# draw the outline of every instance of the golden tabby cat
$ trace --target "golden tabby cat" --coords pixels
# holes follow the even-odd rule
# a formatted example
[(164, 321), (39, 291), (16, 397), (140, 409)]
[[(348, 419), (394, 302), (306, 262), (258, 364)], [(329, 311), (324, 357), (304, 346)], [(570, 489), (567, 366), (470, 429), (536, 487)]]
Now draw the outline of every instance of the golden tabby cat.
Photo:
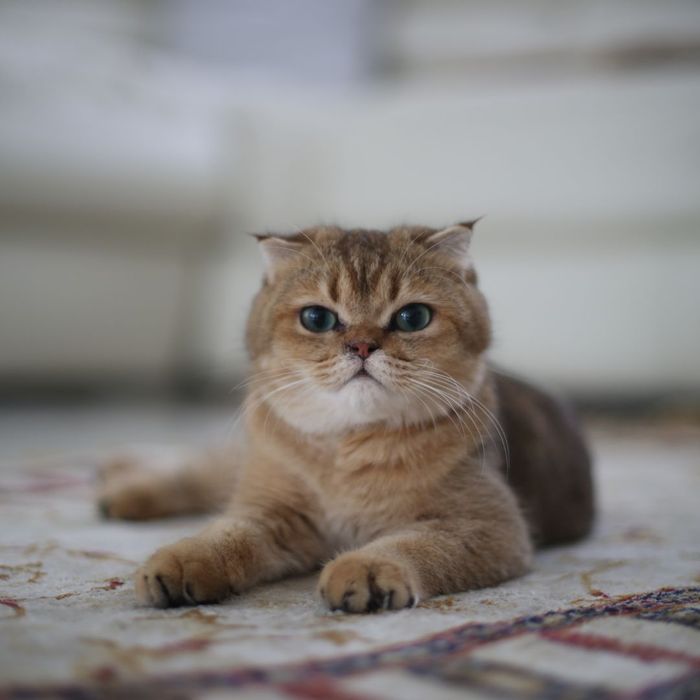
[(436, 594), (494, 585), (528, 571), (534, 543), (553, 543), (581, 537), (589, 531), (594, 516), (590, 461), (580, 433), (568, 410), (540, 391), (489, 369), (486, 355), (491, 335), (489, 316), (469, 252), (473, 221), (442, 230), (403, 226), (386, 232), (319, 227), (290, 236), (259, 236), (266, 267), (265, 281), (252, 306), (246, 333), (252, 371), (245, 407), (245, 443), (228, 452), (211, 455), (167, 477), (156, 477), (133, 463), (112, 464), (106, 474), (100, 506), (108, 517), (140, 519), (226, 507), (222, 514), (198, 534), (156, 551), (136, 574), (136, 591), (140, 601), (160, 607), (221, 601), (256, 584), (322, 567), (318, 592), (329, 608), (355, 612), (405, 608)]

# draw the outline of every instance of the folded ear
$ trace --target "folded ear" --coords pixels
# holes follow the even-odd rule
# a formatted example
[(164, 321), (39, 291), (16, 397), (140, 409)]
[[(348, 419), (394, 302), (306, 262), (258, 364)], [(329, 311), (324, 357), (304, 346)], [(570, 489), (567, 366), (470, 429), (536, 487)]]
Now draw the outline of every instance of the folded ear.
[(466, 268), (472, 266), (471, 258), (469, 250), (475, 224), (480, 220), (481, 216), (479, 219), (459, 223), (436, 232), (430, 235), (425, 239), (425, 243), (430, 250), (443, 252), (451, 257), (461, 265)]
[(265, 266), (265, 273), (266, 279), (270, 282), (274, 281), (279, 270), (287, 262), (300, 253), (303, 244), (291, 237), (280, 236), (272, 234), (253, 234), (259, 244)]

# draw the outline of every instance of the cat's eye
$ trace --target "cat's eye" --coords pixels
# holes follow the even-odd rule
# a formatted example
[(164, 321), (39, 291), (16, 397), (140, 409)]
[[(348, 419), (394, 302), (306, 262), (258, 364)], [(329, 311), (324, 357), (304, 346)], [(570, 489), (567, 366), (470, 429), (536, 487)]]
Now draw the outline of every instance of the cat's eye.
[(302, 309), (300, 313), (300, 322), (306, 329), (312, 332), (319, 333), (327, 332), (335, 328), (338, 324), (338, 319), (336, 314), (327, 308), (320, 306), (310, 306)]
[(423, 304), (418, 303), (414, 303), (402, 307), (394, 316), (392, 320), (392, 325), (395, 329), (406, 332), (414, 332), (424, 329), (430, 322), (432, 317), (432, 313), (429, 307)]

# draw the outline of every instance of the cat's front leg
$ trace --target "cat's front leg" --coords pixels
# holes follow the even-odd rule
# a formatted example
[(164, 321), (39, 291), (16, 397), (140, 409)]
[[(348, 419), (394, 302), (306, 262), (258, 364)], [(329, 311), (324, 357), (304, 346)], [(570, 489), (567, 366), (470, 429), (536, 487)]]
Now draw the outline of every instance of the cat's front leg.
[(197, 536), (187, 538), (158, 550), (136, 573), (135, 586), (138, 599), (144, 604), (165, 607), (219, 602), (260, 582), (273, 580), (291, 574), (313, 570), (325, 554), (324, 543), (312, 520), (307, 515), (287, 507), (264, 513), (257, 517), (240, 518), (225, 516), (216, 521)]
[(439, 520), (415, 524), (393, 534), (384, 536), (357, 550), (342, 554), (324, 567), (319, 584), (319, 593), (330, 609), (361, 613), (384, 609), (411, 607), (419, 601), (437, 595), (494, 585), (524, 573), (530, 565), (532, 548), (525, 523), (518, 516), (511, 520), (477, 521), (465, 519)]

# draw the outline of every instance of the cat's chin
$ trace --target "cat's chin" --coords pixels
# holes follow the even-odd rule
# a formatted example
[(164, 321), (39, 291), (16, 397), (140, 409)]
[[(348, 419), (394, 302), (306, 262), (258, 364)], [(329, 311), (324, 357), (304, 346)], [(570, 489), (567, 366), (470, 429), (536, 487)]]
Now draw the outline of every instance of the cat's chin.
[(341, 402), (347, 402), (349, 408), (359, 411), (363, 411), (370, 413), (376, 410), (378, 404), (384, 404), (391, 399), (390, 395), (385, 388), (379, 381), (369, 374), (365, 372), (359, 372), (342, 386), (339, 392)]
[(426, 419), (420, 408), (405, 395), (388, 389), (369, 374), (357, 374), (335, 391), (319, 390), (315, 395), (299, 403), (291, 401), (283, 408), (278, 404), (274, 409), (288, 424), (305, 433), (316, 434), (341, 433), (372, 424), (383, 424), (394, 427), (422, 422)]
[(359, 386), (363, 386), (369, 384), (375, 384), (383, 387), (380, 381), (363, 369), (362, 369), (349, 379), (342, 388), (352, 385), (356, 388)]

